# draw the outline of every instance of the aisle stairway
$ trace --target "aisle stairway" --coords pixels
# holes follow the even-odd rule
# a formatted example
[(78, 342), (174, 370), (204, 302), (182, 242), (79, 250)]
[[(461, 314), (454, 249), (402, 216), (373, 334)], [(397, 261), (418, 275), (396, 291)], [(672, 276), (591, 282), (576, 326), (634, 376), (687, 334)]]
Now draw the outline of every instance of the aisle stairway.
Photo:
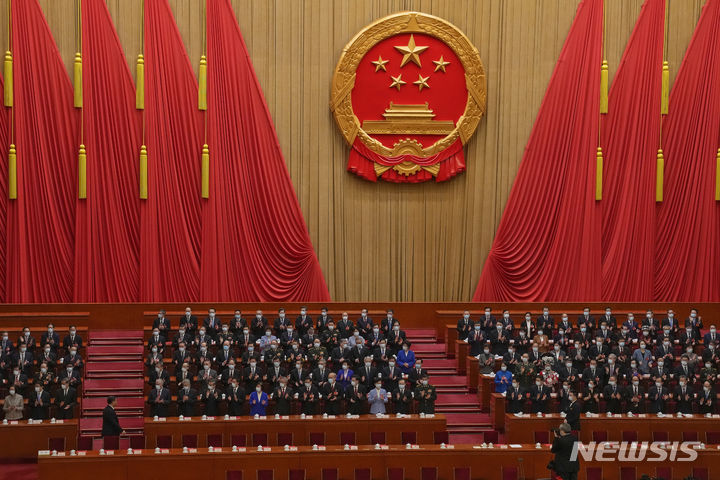
[(489, 415), (480, 411), (477, 395), (469, 392), (466, 376), (457, 374), (456, 361), (447, 358), (446, 346), (443, 342), (439, 342), (434, 329), (407, 329), (406, 333), (417, 358), (423, 359), (423, 367), (429, 372), (431, 384), (435, 385), (437, 391), (436, 412), (446, 415), (451, 443), (482, 443), (484, 431), (493, 431)]
[(118, 397), (117, 413), (120, 418), (120, 423), (128, 435), (143, 435), (143, 408), (144, 404), (143, 389), (143, 331), (92, 331), (89, 335), (80, 424), (80, 437), (99, 437), (102, 427), (102, 412), (106, 405), (106, 396), (113, 395)]

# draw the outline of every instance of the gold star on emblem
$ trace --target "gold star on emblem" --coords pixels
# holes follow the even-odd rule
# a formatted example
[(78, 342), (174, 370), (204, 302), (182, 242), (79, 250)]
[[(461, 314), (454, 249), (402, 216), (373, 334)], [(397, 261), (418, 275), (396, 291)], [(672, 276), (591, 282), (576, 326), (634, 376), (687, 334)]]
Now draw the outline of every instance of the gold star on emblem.
[(393, 77), (391, 74), (391, 77), (393, 81), (389, 88), (391, 88), (395, 87), (399, 92), (401, 87), (401, 86), (406, 84), (406, 82), (401, 80), (401, 75), (400, 73), (397, 77)]
[(450, 62), (444, 61), (442, 54), (439, 60), (433, 60), (433, 62), (436, 66), (435, 71), (436, 73), (439, 69), (440, 70), (445, 73), (446, 71), (445, 67), (450, 64)]
[(419, 79), (412, 83), (416, 85), (417, 85), (419, 89), (421, 92), (423, 88), (429, 88), (427, 81), (429, 78), (429, 76), (425, 77), (420, 76), (419, 74), (418, 78)]
[(417, 46), (414, 39), (414, 37), (411, 33), (411, 36), (407, 46), (394, 46), (399, 52), (404, 54), (401, 64), (401, 68), (409, 62), (407, 61), (411, 61), (420, 67), (421, 63), (419, 55), (429, 48), (428, 46)]
[(386, 67), (385, 65), (390, 61), (388, 60), (383, 60), (381, 56), (380, 55), (376, 61), (372, 61), (371, 63), (375, 65), (375, 72), (377, 72), (380, 70), (386, 71)]

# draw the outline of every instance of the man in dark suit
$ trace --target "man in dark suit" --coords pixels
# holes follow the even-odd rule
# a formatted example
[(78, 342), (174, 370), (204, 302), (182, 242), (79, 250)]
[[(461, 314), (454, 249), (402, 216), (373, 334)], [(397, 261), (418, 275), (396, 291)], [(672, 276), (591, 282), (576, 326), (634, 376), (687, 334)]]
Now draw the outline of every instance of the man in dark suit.
[(579, 403), (577, 401), (577, 393), (571, 390), (569, 396), (569, 400), (570, 402), (566, 410), (565, 422), (570, 425), (572, 431), (580, 432), (580, 419), (581, 411)]
[(60, 338), (57, 332), (56, 332), (52, 323), (47, 325), (47, 331), (41, 335), (40, 347), (43, 347), (47, 345), (50, 345), (52, 351), (56, 352), (60, 344)]
[(309, 377), (305, 379), (304, 386), (299, 389), (298, 392), (302, 408), (302, 413), (309, 415), (315, 415), (320, 398), (320, 394), (318, 390), (312, 383), (311, 379)]
[(360, 384), (360, 378), (355, 374), (352, 378), (351, 385), (346, 388), (345, 395), (348, 414), (349, 413), (353, 415), (358, 415), (362, 413), (364, 404), (366, 403), (366, 390), (364, 385)]
[(524, 408), (525, 401), (527, 397), (526, 393), (524, 392), (517, 379), (513, 378), (512, 384), (506, 391), (507, 404), (506, 409), (508, 413), (522, 413)]
[(465, 340), (470, 332), (474, 330), (474, 322), (470, 318), (470, 313), (466, 310), (463, 314), (462, 318), (458, 320), (457, 324), (458, 340)]
[(74, 408), (77, 401), (77, 396), (76, 389), (69, 386), (69, 380), (66, 378), (61, 381), (61, 388), (55, 392), (55, 403), (57, 410), (56, 418), (61, 419), (72, 419), (74, 415)]
[(555, 433), (555, 437), (550, 451), (555, 454), (554, 461), (554, 471), (564, 480), (577, 480), (579, 468), (579, 462), (576, 457), (572, 459), (575, 443), (578, 439), (571, 434), (572, 428), (568, 423), (563, 423)]
[(336, 373), (330, 373), (327, 382), (319, 390), (324, 398), (324, 406), (325, 412), (329, 415), (340, 415), (341, 400), (343, 396), (343, 391), (341, 386), (336, 381)]
[(234, 377), (230, 378), (228, 387), (225, 394), (226, 395), (228, 410), (228, 415), (237, 416), (241, 415), (243, 405), (246, 398), (245, 390), (240, 384), (239, 378)]
[(164, 387), (164, 381), (161, 379), (157, 379), (155, 383), (155, 388), (151, 390), (148, 396), (148, 402), (151, 406), (151, 415), (159, 417), (168, 417), (168, 409), (171, 399), (171, 394), (169, 389)]
[(49, 392), (45, 391), (41, 384), (35, 384), (35, 393), (31, 396), (29, 401), (30, 407), (30, 418), (37, 420), (49, 419), (49, 410), (51, 398)]
[(160, 310), (156, 318), (153, 323), (153, 329), (157, 328), (160, 332), (160, 334), (166, 338), (170, 338), (170, 329), (171, 331), (170, 320), (166, 316), (166, 310)]
[(182, 388), (177, 392), (178, 413), (183, 416), (192, 417), (195, 412), (195, 405), (198, 399), (198, 394), (195, 389), (191, 388), (191, 384), (189, 379), (186, 379), (183, 384)]
[(185, 315), (180, 318), (179, 322), (179, 326), (185, 328), (189, 335), (194, 336), (196, 331), (198, 327), (198, 320), (196, 316), (192, 314), (192, 311), (190, 307), (185, 308)]
[(63, 343), (63, 348), (68, 351), (71, 346), (82, 347), (83, 342), (81, 337), (77, 334), (75, 325), (71, 325), (69, 328), (69, 334), (64, 338)]
[(216, 380), (210, 380), (207, 386), (203, 392), (202, 391), (201, 400), (204, 404), (204, 414), (208, 416), (213, 416), (217, 415), (219, 410), (218, 408), (221, 398), (221, 393), (216, 387)]
[(118, 417), (115, 408), (117, 404), (117, 400), (115, 396), (109, 396), (107, 399), (107, 405), (103, 411), (103, 421), (101, 434), (103, 437), (110, 436), (117, 436), (121, 435), (125, 432), (120, 425)]
[(395, 411), (395, 413), (406, 414), (410, 414), (413, 400), (413, 393), (410, 389), (406, 387), (406, 381), (403, 379), (399, 379), (397, 388), (392, 393), (392, 400)]

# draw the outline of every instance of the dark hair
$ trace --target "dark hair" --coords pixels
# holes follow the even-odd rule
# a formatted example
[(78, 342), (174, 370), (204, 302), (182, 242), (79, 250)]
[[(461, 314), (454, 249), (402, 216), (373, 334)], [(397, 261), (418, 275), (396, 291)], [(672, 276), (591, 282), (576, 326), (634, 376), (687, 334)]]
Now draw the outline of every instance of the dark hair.
[(111, 395), (107, 397), (107, 404), (110, 405), (115, 402), (116, 398), (116, 397)]

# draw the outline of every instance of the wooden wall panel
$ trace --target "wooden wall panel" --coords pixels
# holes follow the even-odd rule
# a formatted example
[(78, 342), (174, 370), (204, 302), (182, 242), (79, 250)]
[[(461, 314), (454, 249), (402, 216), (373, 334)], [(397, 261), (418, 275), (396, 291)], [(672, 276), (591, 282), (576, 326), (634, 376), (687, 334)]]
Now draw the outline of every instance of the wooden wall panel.
[[(489, 251), (540, 103), (579, 0), (231, 0), (277, 129), (280, 144), (333, 299), (340, 301), (461, 301), (470, 299)], [(383, 16), (401, 10), (418, 10), (445, 18), (463, 30), (479, 50), (486, 67), (488, 84), (488, 112), (466, 149), (467, 172), (443, 184), (401, 185), (365, 182), (345, 171), (348, 149), (337, 130), (328, 107), (331, 75), (343, 47), (363, 26)], [(669, 0), (667, 54), (673, 80), (697, 21), (704, 0)], [(643, 0), (606, 0), (606, 56), (610, 64), (611, 81)], [(141, 46), (142, 0), (107, 0), (132, 72)], [(202, 0), (169, 0), (192, 63), (196, 70), (202, 50)], [(40, 0), (69, 72), (74, 52), (73, 0)], [(5, 43), (7, 0), (1, 0), (0, 39)]]

